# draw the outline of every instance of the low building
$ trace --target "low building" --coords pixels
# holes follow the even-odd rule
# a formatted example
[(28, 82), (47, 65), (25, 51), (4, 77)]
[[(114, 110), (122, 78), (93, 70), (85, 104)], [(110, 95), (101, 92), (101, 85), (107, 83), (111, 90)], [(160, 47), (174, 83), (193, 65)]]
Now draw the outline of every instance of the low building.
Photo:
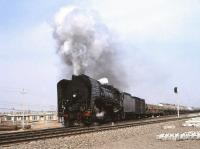
[(28, 124), (35, 122), (53, 121), (57, 121), (57, 113), (54, 111), (49, 111), (45, 112), (24, 112), (26, 113), (20, 112), (15, 112), (5, 113), (4, 115), (0, 115), (0, 124), (21, 124), (23, 121), (24, 119), (24, 123), (30, 123)]

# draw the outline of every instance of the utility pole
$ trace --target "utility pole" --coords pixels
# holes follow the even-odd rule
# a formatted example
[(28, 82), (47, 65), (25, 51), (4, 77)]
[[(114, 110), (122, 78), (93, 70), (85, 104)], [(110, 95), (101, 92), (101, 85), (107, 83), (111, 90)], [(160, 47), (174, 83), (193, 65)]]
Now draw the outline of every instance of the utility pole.
[(21, 92), (20, 92), (22, 96), (22, 106), (23, 114), (22, 118), (23, 116), (22, 121), (22, 129), (24, 129), (24, 117), (25, 111), (23, 102), (24, 96), (27, 92), (26, 92), (23, 88)]
[(175, 95), (178, 95), (176, 96), (177, 100), (177, 115), (179, 119), (179, 110), (180, 106), (179, 108), (179, 102), (178, 91), (178, 87), (174, 87), (174, 91)]
[(13, 126), (15, 123), (15, 117), (14, 110), (16, 109), (12, 108), (12, 114), (13, 118), (12, 122), (13, 120)]

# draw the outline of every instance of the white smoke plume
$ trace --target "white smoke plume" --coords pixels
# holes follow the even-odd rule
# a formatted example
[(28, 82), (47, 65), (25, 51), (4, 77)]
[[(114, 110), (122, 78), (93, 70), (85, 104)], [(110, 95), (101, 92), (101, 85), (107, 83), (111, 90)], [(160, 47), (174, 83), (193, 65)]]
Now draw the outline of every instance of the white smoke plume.
[(103, 77), (107, 77), (109, 80), (109, 82), (117, 87), (125, 87), (125, 81), (122, 82), (120, 79), (124, 74), (117, 57), (117, 50), (114, 46), (113, 42), (112, 37), (107, 28), (100, 20), (96, 13), (90, 10), (85, 10), (75, 7), (65, 7), (60, 9), (60, 11), (56, 14), (55, 19), (54, 33), (54, 37), (57, 42), (57, 46), (58, 52), (61, 56), (67, 66), (67, 74), (73, 74), (77, 75), (82, 74), (86, 74), (96, 79), (102, 78)]

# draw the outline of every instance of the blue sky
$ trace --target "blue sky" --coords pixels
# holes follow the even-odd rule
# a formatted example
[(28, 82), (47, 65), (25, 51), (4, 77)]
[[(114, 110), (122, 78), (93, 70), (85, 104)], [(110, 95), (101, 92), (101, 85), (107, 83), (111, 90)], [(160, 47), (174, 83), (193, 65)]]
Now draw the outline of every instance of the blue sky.
[[(56, 45), (52, 35), (52, 27), (55, 14), (62, 7), (73, 5), (79, 7), (96, 11), (101, 18), (103, 23), (109, 28), (118, 42), (119, 55), (127, 73), (127, 78), (131, 84), (128, 91), (137, 96), (145, 98), (150, 103), (167, 102), (172, 103), (176, 103), (176, 98), (173, 93), (173, 87), (178, 86), (180, 90), (179, 98), (184, 105), (193, 106), (200, 106), (199, 94), (200, 90), (200, 62), (199, 58), (200, 54), (200, 2), (196, 0), (179, 0), (153, 1), (144, 0), (140, 1), (132, 0), (103, 0), (99, 1), (95, 0), (88, 0), (84, 1), (80, 0), (73, 1), (55, 0), (20, 0), (16, 1), (10, 0), (0, 0), (0, 66), (1, 70), (0, 85), (0, 99), (1, 103), (0, 107), (13, 107), (20, 108), (22, 102), (32, 108), (44, 109), (52, 104), (55, 108), (56, 102), (56, 84), (59, 79), (63, 78), (64, 75), (62, 71), (63, 67), (59, 57), (56, 53)], [(27, 89), (27, 94), (22, 98), (19, 92), (23, 88)]]

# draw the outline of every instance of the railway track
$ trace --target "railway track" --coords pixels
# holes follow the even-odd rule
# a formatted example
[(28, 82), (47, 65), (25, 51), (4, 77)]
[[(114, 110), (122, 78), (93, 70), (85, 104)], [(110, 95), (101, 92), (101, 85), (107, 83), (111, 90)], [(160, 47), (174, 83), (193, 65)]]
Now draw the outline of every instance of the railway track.
[(17, 132), (0, 134), (0, 145), (4, 145), (8, 144), (17, 143), (28, 141), (32, 141), (35, 140), (52, 138), (59, 137), (69, 136), (82, 134), (95, 132), (111, 130), (117, 129), (130, 127), (144, 125), (152, 124), (156, 123), (160, 123), (169, 121), (173, 121), (185, 119), (193, 117), (197, 117), (197, 115), (187, 116), (189, 115), (184, 115), (177, 119), (177, 117), (166, 117), (151, 119), (140, 120), (132, 122), (119, 123), (114, 125), (105, 125), (99, 126), (76, 128), (78, 127), (70, 128), (61, 128), (47, 129), (32, 131)]

